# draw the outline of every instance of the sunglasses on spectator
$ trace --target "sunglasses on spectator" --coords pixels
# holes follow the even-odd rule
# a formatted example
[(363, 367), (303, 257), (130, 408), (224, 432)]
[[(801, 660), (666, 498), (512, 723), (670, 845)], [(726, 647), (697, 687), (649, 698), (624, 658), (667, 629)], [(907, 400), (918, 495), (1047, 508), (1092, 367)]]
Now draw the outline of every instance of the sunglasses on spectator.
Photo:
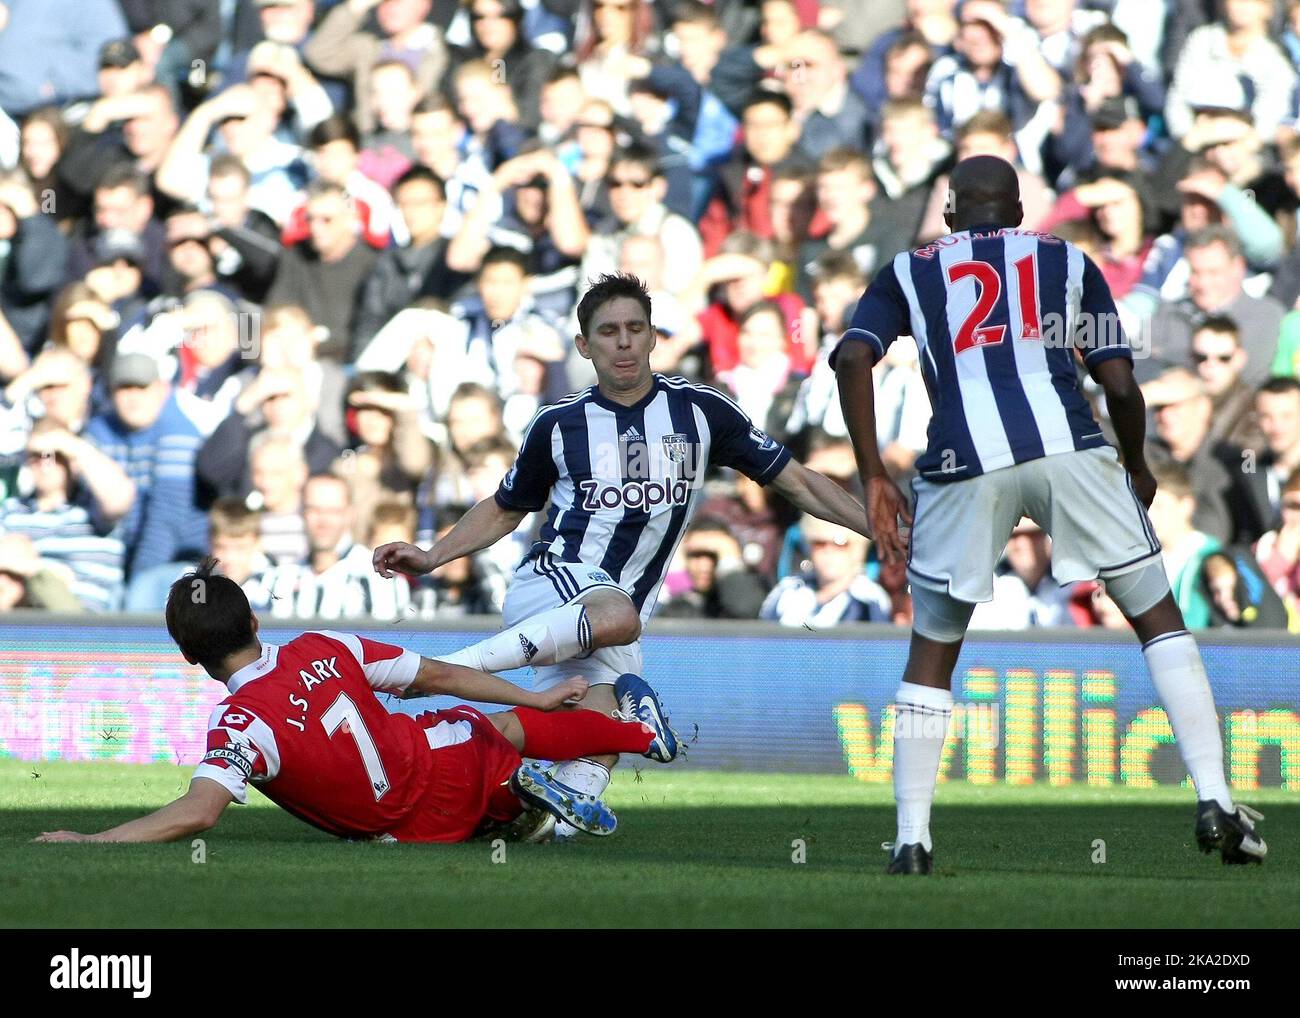
[(1193, 361), (1197, 364), (1202, 364), (1211, 361), (1221, 364), (1226, 364), (1230, 362), (1235, 354), (1231, 353), (1227, 354), (1215, 354), (1193, 353)]

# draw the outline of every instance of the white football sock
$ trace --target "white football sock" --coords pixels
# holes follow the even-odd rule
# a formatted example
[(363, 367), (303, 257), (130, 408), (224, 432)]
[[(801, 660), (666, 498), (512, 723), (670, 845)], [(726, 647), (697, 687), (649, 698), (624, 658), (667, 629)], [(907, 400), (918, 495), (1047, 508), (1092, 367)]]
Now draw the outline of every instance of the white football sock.
[[(553, 773), (556, 780), (578, 791), (592, 795), (599, 796), (606, 790), (611, 778), (611, 771), (602, 765), (586, 758), (562, 762)], [(555, 832), (556, 839), (572, 837), (582, 832), (565, 821), (557, 820)]]
[(438, 656), (439, 660), (487, 672), (500, 672), (532, 665), (548, 665), (569, 659), (592, 649), (591, 625), (584, 604), (571, 604), (537, 614), (491, 637), (451, 654)]
[(1157, 693), (1164, 707), (1182, 757), (1196, 788), (1199, 800), (1215, 800), (1228, 812), (1235, 810), (1224, 772), (1222, 738), (1212, 692), (1198, 647), (1190, 632), (1180, 631), (1158, 637), (1143, 646), (1143, 652)]
[(919, 843), (928, 851), (933, 850), (929, 825), (932, 804), (942, 750), (951, 717), (953, 699), (950, 690), (903, 682), (895, 694), (896, 712), (893, 764), (893, 780), (897, 807), (898, 825), (895, 853), (905, 844)]

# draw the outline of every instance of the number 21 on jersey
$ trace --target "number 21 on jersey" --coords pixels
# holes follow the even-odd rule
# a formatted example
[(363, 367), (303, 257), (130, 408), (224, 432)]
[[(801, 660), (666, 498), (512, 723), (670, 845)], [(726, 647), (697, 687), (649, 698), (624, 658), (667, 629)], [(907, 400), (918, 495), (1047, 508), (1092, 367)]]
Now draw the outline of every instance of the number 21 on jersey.
[[(945, 269), (949, 287), (969, 278), (976, 284), (976, 300), (953, 339), (954, 355), (972, 348), (1001, 344), (1005, 336), (1006, 324), (986, 324), (1002, 294), (1002, 277), (994, 266), (986, 262), (971, 260), (951, 264)], [(1041, 340), (1037, 265), (1035, 256), (1031, 254), (1018, 259), (1013, 266), (1017, 276), (1021, 325), (1020, 336), (1021, 340)]]

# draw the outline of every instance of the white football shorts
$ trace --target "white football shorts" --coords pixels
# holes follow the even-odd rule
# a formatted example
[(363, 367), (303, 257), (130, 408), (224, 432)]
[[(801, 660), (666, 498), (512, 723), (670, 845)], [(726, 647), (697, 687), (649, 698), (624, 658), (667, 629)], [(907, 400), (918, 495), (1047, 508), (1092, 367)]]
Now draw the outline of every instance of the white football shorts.
[(1029, 517), (1052, 537), (1051, 572), (1060, 584), (1123, 574), (1158, 559), (1162, 551), (1146, 511), (1136, 495), (1114, 447), (1107, 446), (1047, 456), (955, 482), (937, 484), (918, 477), (913, 480), (914, 514), (908, 568), (909, 581), (947, 592), (961, 601), (980, 602), (992, 600), (994, 570), (1019, 519)]
[[(539, 613), (571, 603), (589, 591), (600, 588), (608, 588), (627, 594), (603, 569), (585, 564), (564, 562), (544, 552), (536, 557), (527, 558), (516, 568), (508, 587), (502, 610), (503, 627), (511, 627)], [(639, 640), (631, 645), (601, 648), (584, 657), (572, 658), (555, 664), (534, 667), (536, 678), (535, 689), (546, 689), (572, 676), (583, 676), (591, 685), (612, 684), (624, 673), (643, 674), (642, 646)]]

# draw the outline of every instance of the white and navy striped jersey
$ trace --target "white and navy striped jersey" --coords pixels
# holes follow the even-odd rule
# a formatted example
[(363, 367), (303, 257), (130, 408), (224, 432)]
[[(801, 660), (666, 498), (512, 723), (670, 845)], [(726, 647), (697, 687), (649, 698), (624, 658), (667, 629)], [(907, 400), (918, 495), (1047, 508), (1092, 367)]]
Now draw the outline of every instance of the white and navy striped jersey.
[(790, 451), (760, 430), (734, 402), (710, 387), (656, 374), (651, 391), (638, 403), (626, 407), (605, 398), (595, 386), (539, 410), (525, 434), (516, 463), (502, 481), (495, 499), (504, 509), (531, 513), (551, 502), (539, 539), (528, 554), (599, 567), (630, 595), (643, 617), (648, 617), (675, 550), (701, 498), (705, 470), (712, 465), (734, 467), (761, 484), (768, 484), (785, 468)]
[(866, 341), (879, 357), (900, 334), (914, 336), (933, 410), (925, 453), (916, 461), (919, 474), (932, 482), (956, 481), (1036, 458), (1108, 444), (1079, 387), (1075, 358), (1076, 350), (1089, 368), (1110, 357), (1133, 357), (1112, 297), (1098, 267), (1078, 248), (1051, 235), (993, 226), (958, 232), (915, 251), (901, 253), (877, 275), (861, 299), (840, 344)]

